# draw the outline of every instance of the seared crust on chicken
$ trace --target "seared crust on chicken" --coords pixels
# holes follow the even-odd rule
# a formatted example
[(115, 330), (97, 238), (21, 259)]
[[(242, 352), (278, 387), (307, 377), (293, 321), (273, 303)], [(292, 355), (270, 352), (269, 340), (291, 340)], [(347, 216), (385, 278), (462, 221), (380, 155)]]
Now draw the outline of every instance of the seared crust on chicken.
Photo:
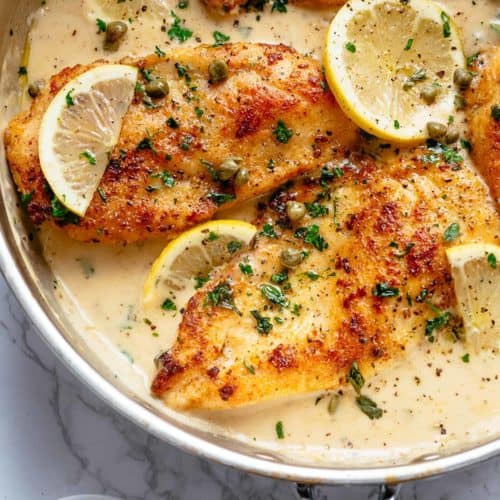
[[(35, 100), (30, 110), (21, 114), (11, 122), (5, 133), (7, 157), (15, 182), (27, 201), (27, 210), (36, 225), (48, 220), (64, 228), (71, 237), (81, 241), (130, 242), (161, 236), (169, 238), (195, 224), (210, 219), (224, 202), (226, 207), (274, 189), (287, 180), (314, 169), (328, 161), (344, 157), (357, 139), (357, 128), (342, 112), (328, 89), (318, 62), (282, 45), (249, 44), (239, 43), (217, 47), (205, 46), (176, 50), (164, 57), (150, 56), (142, 59), (122, 61), (141, 68), (142, 81), (123, 123), (119, 141), (111, 156), (109, 165), (83, 219), (55, 217), (51, 205), (52, 195), (46, 185), (38, 160), (38, 132), (43, 114), (56, 93), (70, 80), (97, 64), (67, 68), (52, 78), (48, 89)], [(217, 180), (213, 170), (227, 157), (238, 157), (249, 174), (249, 182), (239, 186)], [(171, 89), (167, 98), (148, 101), (141, 89), (148, 78), (166, 78)], [(218, 83), (210, 83), (208, 65), (217, 58), (228, 66), (228, 78)]]
[[(367, 160), (354, 160), (345, 164), (332, 164), (323, 168), (320, 180), (304, 179), (275, 193), (260, 220), (273, 226), (265, 226), (254, 248), (237, 256), (191, 299), (184, 314), (175, 345), (157, 360), (159, 368), (151, 391), (171, 406), (184, 409), (224, 409), (320, 390), (333, 389), (346, 380), (346, 374), (355, 360), (367, 376), (382, 363), (401, 354), (409, 341), (427, 342), (439, 335), (460, 334), (460, 323), (454, 316), (445, 325), (427, 321), (439, 316), (437, 309), (454, 312), (455, 298), (445, 248), (451, 245), (473, 241), (498, 242), (499, 220), (480, 178), (458, 158), (428, 161), (435, 154), (420, 148), (406, 158), (395, 158), (385, 164)], [(308, 201), (308, 215), (297, 225), (292, 227), (285, 210), (286, 200)], [(286, 247), (305, 252), (304, 262), (287, 271), (280, 261), (280, 254)], [(444, 231), (452, 224), (459, 224), (460, 236), (453, 242), (444, 241)], [(251, 266), (252, 274), (241, 272), (240, 263)]]
[[(202, 0), (210, 10), (222, 15), (229, 14), (237, 14), (240, 9), (244, 7), (250, 9), (252, 9), (257, 4), (261, 4), (266, 2), (247, 0)], [(293, 4), (310, 8), (325, 8), (341, 6), (347, 1), (345, 0), (292, 0)]]
[(486, 53), (483, 57), (479, 58), (476, 69), (481, 71), (478, 84), (471, 87), (466, 94), (469, 135), (472, 146), (472, 157), (479, 171), (488, 185), (492, 196), (500, 209), (500, 120), (498, 116), (500, 112), (500, 46)]

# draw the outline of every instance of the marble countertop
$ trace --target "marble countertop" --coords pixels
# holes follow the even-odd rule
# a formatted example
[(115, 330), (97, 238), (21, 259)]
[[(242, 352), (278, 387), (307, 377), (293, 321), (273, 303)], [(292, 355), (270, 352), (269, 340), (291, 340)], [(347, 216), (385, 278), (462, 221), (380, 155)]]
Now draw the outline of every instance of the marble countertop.
[[(54, 356), (41, 340), (0, 276), (0, 399), (2, 406), (0, 414), (0, 500), (54, 500), (68, 495), (104, 493), (125, 500), (204, 499), (202, 500), (261, 499), (284, 500), (296, 498), (293, 484), (250, 475), (188, 455), (152, 437), (113, 411), (80, 383)], [(500, 500), (500, 458), (480, 465), (436, 479), (405, 484), (401, 491), (400, 500)], [(326, 487), (318, 489), (318, 499), (362, 500), (376, 498), (376, 489), (369, 487)]]

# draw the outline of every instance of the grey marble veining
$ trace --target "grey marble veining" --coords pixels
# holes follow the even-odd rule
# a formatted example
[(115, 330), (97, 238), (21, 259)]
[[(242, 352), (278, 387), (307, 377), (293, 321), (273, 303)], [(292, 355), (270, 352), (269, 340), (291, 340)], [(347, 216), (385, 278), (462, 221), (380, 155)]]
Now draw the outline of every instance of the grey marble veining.
[[(0, 500), (55, 500), (66, 495), (104, 493), (128, 500), (200, 499), (204, 500), (261, 499), (283, 500), (295, 498), (293, 484), (250, 475), (188, 455), (152, 437), (113, 411), (78, 381), (59, 363), (37, 335), (25, 314), (0, 277), (0, 402)], [(401, 494), (401, 500), (500, 500), (500, 458), (438, 479), (405, 484)], [(319, 490), (320, 499), (362, 500), (375, 498), (375, 489), (368, 487), (326, 487)]]

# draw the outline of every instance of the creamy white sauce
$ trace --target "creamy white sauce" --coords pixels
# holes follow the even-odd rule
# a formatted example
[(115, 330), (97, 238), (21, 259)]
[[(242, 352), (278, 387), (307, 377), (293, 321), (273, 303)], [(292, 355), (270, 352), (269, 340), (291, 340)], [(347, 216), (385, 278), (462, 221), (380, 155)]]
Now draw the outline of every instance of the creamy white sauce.
[[(386, 411), (382, 419), (371, 422), (355, 405), (351, 387), (345, 389), (337, 411), (332, 416), (327, 412), (328, 394), (316, 404), (317, 394), (270, 405), (224, 412), (193, 415), (198, 425), (202, 422), (211, 430), (255, 443), (274, 454), (287, 455), (300, 462), (322, 461), (331, 464), (391, 463), (409, 461), (423, 455), (451, 451), (500, 435), (500, 363), (494, 353), (470, 353), (470, 362), (466, 365), (461, 358), (465, 353), (461, 345), (442, 340), (431, 346), (423, 340), (407, 355), (369, 380), (366, 391)], [(57, 290), (63, 307), (81, 329), (88, 347), (104, 359), (127, 385), (143, 398), (149, 398), (149, 384), (154, 371), (153, 357), (170, 347), (175, 338), (180, 313), (158, 313), (155, 318), (143, 313), (140, 302), (142, 284), (151, 265), (165, 244), (161, 241), (137, 245), (110, 247), (73, 242), (60, 232), (45, 228), (39, 233), (45, 256), (57, 279)], [(178, 9), (172, 1), (161, 17), (151, 11), (133, 17), (128, 36), (117, 53), (107, 53), (102, 49), (103, 35), (97, 33), (96, 18), (101, 15), (88, 0), (49, 0), (32, 16), (27, 64), (29, 81), (45, 80), (65, 66), (92, 61), (99, 58), (118, 59), (126, 55), (143, 55), (153, 52), (156, 45), (166, 52), (171, 44), (162, 26), (171, 26), (170, 8), (174, 9), (194, 35), (185, 45), (193, 45), (200, 42), (213, 43), (213, 31), (218, 30), (231, 37), (231, 41), (261, 41), (291, 45), (300, 51), (320, 57), (326, 28), (335, 10), (310, 10), (289, 6), (287, 14), (265, 12), (261, 14), (251, 13), (225, 19), (210, 17), (197, 0), (191, 0), (188, 9)], [(475, 5), (471, 0), (448, 0), (443, 2), (462, 31), (466, 56), (498, 41), (499, 36), (489, 28), (489, 23), (500, 11), (498, 1), (482, 0)], [(275, 424), (282, 420), (286, 439), (276, 439)], [(233, 217), (244, 216), (244, 212), (229, 214)]]

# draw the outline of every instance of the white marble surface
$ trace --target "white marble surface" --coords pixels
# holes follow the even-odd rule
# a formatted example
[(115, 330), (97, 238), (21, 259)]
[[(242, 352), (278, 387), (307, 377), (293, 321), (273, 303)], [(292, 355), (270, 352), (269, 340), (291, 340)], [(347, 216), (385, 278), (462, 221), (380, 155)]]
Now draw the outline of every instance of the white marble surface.
[[(15, 299), (0, 278), (0, 492), (0, 500), (55, 500), (66, 495), (105, 493), (126, 500), (201, 499), (205, 500), (258, 499), (282, 500), (295, 498), (292, 484), (249, 475), (190, 456), (150, 436), (114, 412), (73, 377), (41, 341)], [(443, 478), (403, 485), (401, 500), (500, 500), (500, 458)], [(319, 499), (358, 500), (375, 499), (375, 489), (367, 487), (340, 488), (331, 487), (319, 489)]]

